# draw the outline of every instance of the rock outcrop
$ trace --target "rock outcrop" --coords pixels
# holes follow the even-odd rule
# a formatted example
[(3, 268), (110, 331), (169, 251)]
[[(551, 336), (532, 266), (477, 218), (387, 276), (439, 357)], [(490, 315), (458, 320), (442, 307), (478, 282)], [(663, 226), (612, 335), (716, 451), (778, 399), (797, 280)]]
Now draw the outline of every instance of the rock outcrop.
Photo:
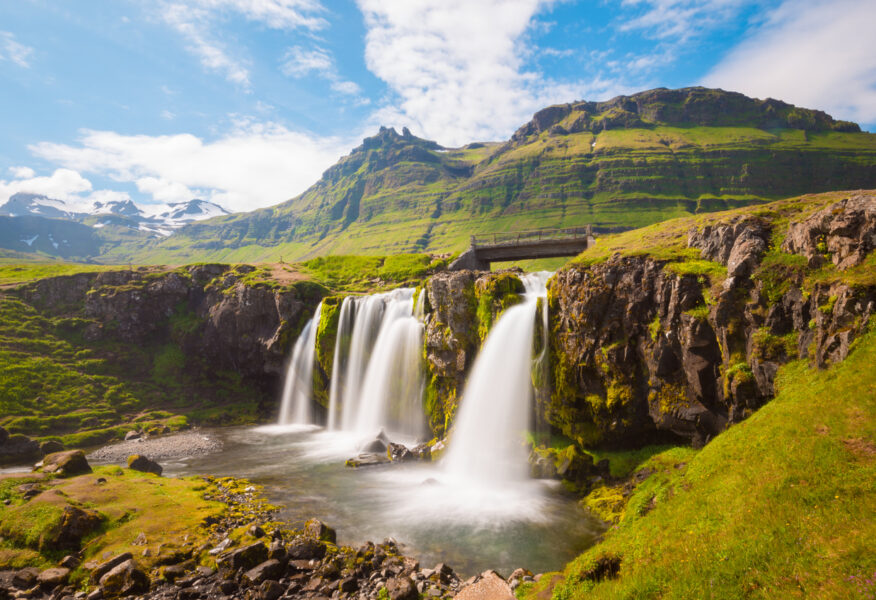
[[(813, 282), (804, 292), (804, 276), (793, 255), (774, 252), (768, 264), (764, 261), (775, 233), (769, 222), (751, 216), (739, 217), (689, 232), (688, 247), (698, 249), (706, 263), (689, 267), (646, 255), (614, 256), (591, 265), (573, 264), (558, 273), (549, 286), (553, 393), (544, 413), (551, 424), (583, 445), (604, 444), (639, 445), (651, 439), (682, 438), (701, 444), (730, 424), (744, 418), (774, 395), (774, 379), (780, 364), (796, 358), (810, 358), (818, 367), (844, 359), (853, 340), (865, 329), (876, 304), (876, 287), (843, 280), (841, 276)], [(852, 196), (791, 225), (782, 249), (802, 254), (810, 265), (822, 254), (840, 270), (862, 262), (874, 244), (876, 199), (871, 196)]]
[(480, 346), (495, 319), (507, 308), (521, 301), (524, 290), (522, 282), (515, 272), (499, 272), (495, 273), (462, 270), (439, 273), (428, 279), (425, 285), (425, 353), (429, 374), (425, 399), (427, 416), (432, 431), (441, 437), (452, 419), (468, 373)]

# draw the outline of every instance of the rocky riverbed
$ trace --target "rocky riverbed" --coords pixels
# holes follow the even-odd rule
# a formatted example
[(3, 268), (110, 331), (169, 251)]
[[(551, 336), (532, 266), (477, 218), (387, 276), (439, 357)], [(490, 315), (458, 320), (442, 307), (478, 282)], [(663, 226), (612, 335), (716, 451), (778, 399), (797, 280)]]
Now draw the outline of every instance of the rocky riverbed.
[[(229, 598), (275, 600), (280, 598), (417, 600), (421, 598), (513, 598), (513, 587), (538, 578), (520, 568), (506, 580), (491, 570), (462, 581), (450, 567), (442, 563), (427, 569), (413, 558), (403, 555), (392, 538), (376, 544), (369, 541), (357, 548), (338, 545), (335, 530), (315, 518), (308, 521), (302, 529), (293, 529), (276, 520), (276, 509), (265, 502), (257, 488), (244, 481), (230, 478), (203, 477), (204, 502), (219, 502), (227, 507), (220, 516), (206, 517), (200, 526), (207, 534), (191, 538), (199, 540), (195, 546), (187, 534), (180, 539), (151, 540), (142, 534), (134, 552), (107, 553), (84, 560), (84, 548), (67, 556), (49, 568), (30, 567), (0, 572), (0, 599), (15, 598), (89, 600), (130, 597), (161, 599)], [(129, 498), (130, 506), (136, 506), (138, 498)], [(166, 553), (161, 547), (174, 547), (174, 552)]]
[(178, 434), (158, 437), (139, 437), (108, 445), (96, 450), (88, 455), (89, 460), (98, 463), (124, 463), (130, 455), (138, 454), (147, 456), (153, 460), (161, 461), (176, 460), (196, 456), (200, 456), (221, 450), (222, 444), (219, 440), (212, 436), (195, 431), (189, 431)]

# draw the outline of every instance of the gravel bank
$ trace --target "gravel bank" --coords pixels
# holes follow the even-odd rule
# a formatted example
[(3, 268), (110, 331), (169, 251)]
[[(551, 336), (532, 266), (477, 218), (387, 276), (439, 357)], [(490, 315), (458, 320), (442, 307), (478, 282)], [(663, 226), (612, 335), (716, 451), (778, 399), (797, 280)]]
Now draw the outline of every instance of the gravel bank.
[(87, 460), (99, 463), (125, 463), (128, 457), (133, 454), (142, 454), (155, 461), (168, 460), (176, 460), (188, 457), (207, 454), (220, 450), (222, 446), (221, 441), (194, 430), (173, 435), (120, 442), (103, 447), (89, 454)]

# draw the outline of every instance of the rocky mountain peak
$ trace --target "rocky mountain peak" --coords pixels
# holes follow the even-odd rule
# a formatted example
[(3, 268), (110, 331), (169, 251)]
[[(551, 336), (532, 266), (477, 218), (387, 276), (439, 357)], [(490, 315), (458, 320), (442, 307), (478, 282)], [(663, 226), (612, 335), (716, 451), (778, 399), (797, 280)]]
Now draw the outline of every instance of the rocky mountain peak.
[(521, 143), (544, 132), (561, 135), (586, 131), (597, 133), (606, 129), (649, 128), (660, 125), (683, 127), (753, 127), (763, 129), (785, 128), (820, 131), (860, 132), (860, 127), (854, 123), (836, 120), (822, 111), (802, 108), (771, 98), (763, 100), (748, 97), (740, 93), (701, 87), (674, 89), (658, 88), (627, 96), (622, 95), (603, 102), (583, 101), (547, 107), (537, 112), (530, 121), (517, 130), (512, 138), (513, 142)]

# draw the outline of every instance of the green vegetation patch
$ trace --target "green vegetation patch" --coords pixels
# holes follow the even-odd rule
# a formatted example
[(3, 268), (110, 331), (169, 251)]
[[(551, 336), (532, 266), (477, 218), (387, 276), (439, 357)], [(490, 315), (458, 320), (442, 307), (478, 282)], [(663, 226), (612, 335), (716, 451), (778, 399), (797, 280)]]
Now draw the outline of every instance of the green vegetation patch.
[[(653, 471), (630, 495), (623, 520), (601, 542), (570, 563), (553, 591), (553, 598), (698, 598), (857, 597), (856, 581), (872, 578), (876, 565), (871, 541), (876, 538), (876, 488), (876, 369), (876, 333), (864, 335), (847, 360), (824, 371), (812, 370), (801, 360), (781, 367), (777, 381), (778, 396), (748, 419), (726, 430), (699, 452), (679, 448), (656, 454), (639, 468)], [(617, 574), (600, 580), (591, 575), (593, 562), (608, 554), (620, 558)]]

